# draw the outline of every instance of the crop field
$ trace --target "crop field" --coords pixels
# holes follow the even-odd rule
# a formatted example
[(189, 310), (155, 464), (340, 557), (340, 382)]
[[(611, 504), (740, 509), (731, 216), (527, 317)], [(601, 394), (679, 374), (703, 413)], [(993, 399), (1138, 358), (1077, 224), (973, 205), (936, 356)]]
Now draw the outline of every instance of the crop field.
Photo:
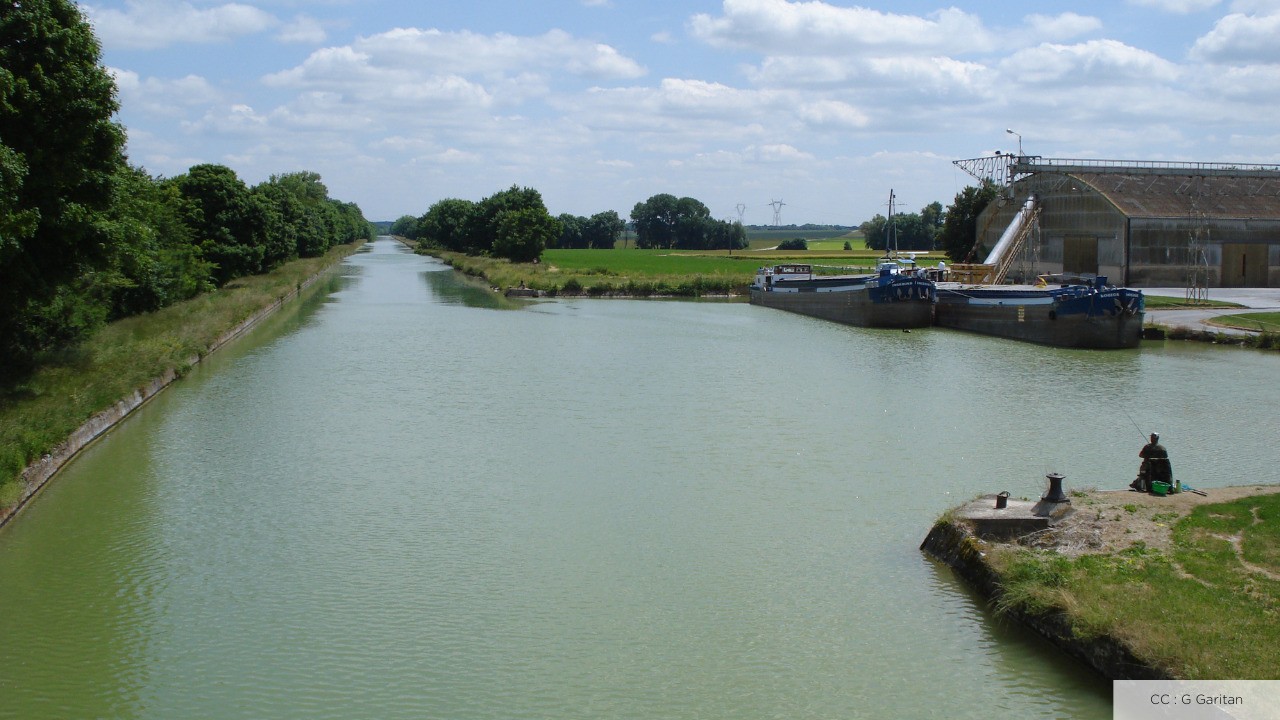
[[(749, 250), (713, 251), (552, 249), (544, 251), (541, 262), (536, 264), (514, 264), (502, 259), (474, 257), (441, 251), (432, 252), (459, 270), (484, 279), (493, 287), (510, 288), (521, 285), (553, 293), (602, 295), (621, 294), (636, 296), (660, 295), (697, 296), (708, 294), (744, 294), (759, 267), (788, 262), (810, 263), (818, 274), (834, 274), (872, 271), (881, 252), (863, 247), (848, 251), (843, 250), (843, 241), (838, 241), (838, 249), (815, 249), (804, 251)], [(936, 257), (920, 256), (920, 264), (932, 264), (943, 257), (939, 252)]]
[[(820, 274), (824, 268), (842, 272), (854, 268), (870, 271), (883, 252), (859, 246), (855, 250), (843, 251), (843, 241), (832, 241), (829, 248), (812, 246), (806, 251), (748, 250), (722, 251), (624, 250), (544, 250), (543, 262), (560, 272), (602, 275), (608, 274), (649, 277), (683, 275), (743, 275), (749, 279), (759, 266), (790, 262), (813, 264)], [(940, 252), (917, 255), (920, 265), (931, 265), (946, 257)]]
[(633, 275), (639, 276), (741, 274), (754, 275), (756, 258), (750, 251), (737, 251), (731, 256), (726, 252), (718, 254), (696, 254), (665, 250), (597, 250), (552, 249), (544, 251), (542, 263), (566, 273)]

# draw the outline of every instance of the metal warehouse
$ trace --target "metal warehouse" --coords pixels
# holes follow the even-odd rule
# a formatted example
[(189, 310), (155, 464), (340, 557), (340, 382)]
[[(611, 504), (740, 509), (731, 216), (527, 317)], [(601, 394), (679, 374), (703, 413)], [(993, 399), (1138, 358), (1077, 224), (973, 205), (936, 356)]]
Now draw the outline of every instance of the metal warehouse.
[(1073, 274), (1085, 277), (1104, 275), (1114, 282), (1136, 287), (1280, 287), (1280, 166), (1200, 163), (1055, 159), (1032, 156), (999, 155), (954, 163), (976, 177), (994, 180), (1002, 193), (977, 219), (979, 245), (991, 249), (1031, 197), (1037, 213), (1035, 227), (1019, 250), (1016, 274)]

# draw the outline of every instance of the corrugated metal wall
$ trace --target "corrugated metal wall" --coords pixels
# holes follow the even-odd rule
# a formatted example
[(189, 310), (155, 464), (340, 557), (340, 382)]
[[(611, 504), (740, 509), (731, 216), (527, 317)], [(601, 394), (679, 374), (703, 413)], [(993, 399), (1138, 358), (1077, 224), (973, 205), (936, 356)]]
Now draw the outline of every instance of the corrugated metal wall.
[(1041, 229), (1037, 273), (1058, 273), (1064, 271), (1064, 247), (1067, 238), (1073, 238), (1073, 244), (1090, 239), (1097, 245), (1097, 268), (1073, 271), (1107, 276), (1117, 283), (1123, 281), (1125, 218), (1103, 197), (1084, 184), (1061, 175), (1039, 174), (1014, 184), (1012, 198), (1007, 197), (992, 217), (986, 210), (979, 219), (979, 232), (985, 249), (992, 247), (1026, 198), (1034, 193), (1041, 198), (1040, 225)]
[[(994, 203), (979, 217), (978, 226), (982, 249), (975, 260), (980, 261), (999, 238), (1027, 197), (1034, 192), (1041, 198), (1040, 239), (1035, 273), (1056, 273), (1064, 270), (1064, 243), (1072, 244), (1073, 254), (1066, 258), (1069, 264), (1080, 255), (1081, 244), (1091, 238), (1097, 242), (1097, 274), (1108, 276), (1112, 281), (1140, 287), (1185, 285), (1191, 264), (1197, 261), (1207, 266), (1209, 286), (1221, 286), (1223, 279), (1224, 245), (1269, 245), (1264, 256), (1249, 252), (1250, 257), (1266, 258), (1267, 270), (1249, 276), (1272, 287), (1280, 286), (1280, 218), (1128, 218), (1094, 188), (1071, 176), (1041, 172), (1013, 184), (998, 206)], [(1239, 252), (1233, 251), (1231, 260), (1234, 264)]]

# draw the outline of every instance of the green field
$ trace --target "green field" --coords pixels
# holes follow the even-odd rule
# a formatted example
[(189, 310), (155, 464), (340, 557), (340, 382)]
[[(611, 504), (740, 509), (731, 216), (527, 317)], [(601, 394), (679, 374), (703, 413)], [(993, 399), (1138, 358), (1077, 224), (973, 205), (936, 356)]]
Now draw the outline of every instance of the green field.
[[(689, 251), (625, 249), (603, 250), (552, 249), (544, 251), (541, 262), (536, 264), (514, 264), (505, 260), (470, 256), (442, 251), (430, 252), (461, 271), (484, 279), (493, 287), (506, 289), (522, 285), (551, 293), (642, 296), (661, 295), (687, 296), (744, 294), (759, 267), (788, 262), (810, 263), (820, 275), (872, 271), (881, 252), (864, 248), (842, 251), (843, 241), (831, 241), (839, 248), (801, 251), (743, 250), (731, 251)], [(921, 256), (919, 262), (930, 266), (943, 257), (939, 252), (936, 257)]]

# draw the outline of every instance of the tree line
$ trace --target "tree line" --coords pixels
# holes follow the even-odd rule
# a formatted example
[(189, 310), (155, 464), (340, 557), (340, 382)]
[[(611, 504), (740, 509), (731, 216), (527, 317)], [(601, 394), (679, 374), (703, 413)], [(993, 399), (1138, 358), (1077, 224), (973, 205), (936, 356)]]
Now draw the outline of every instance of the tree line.
[[(454, 198), (438, 201), (422, 216), (403, 215), (391, 225), (390, 232), (432, 247), (468, 254), (504, 257), (520, 263), (538, 259), (545, 248), (613, 249), (628, 230), (636, 232), (635, 247), (641, 249), (734, 250), (748, 247), (747, 232), (741, 223), (714, 220), (705, 204), (693, 198), (660, 193), (635, 205), (630, 215), (630, 226), (613, 210), (586, 217), (563, 214), (552, 218), (537, 190), (514, 186), (476, 202)], [(898, 213), (891, 219), (879, 214), (859, 226), (869, 248), (880, 250), (944, 250), (952, 261), (964, 261), (974, 255), (977, 217), (998, 192), (996, 186), (989, 181), (978, 187), (966, 187), (945, 210), (940, 202), (932, 202), (916, 213)], [(804, 249), (803, 241), (790, 249)]]
[[(437, 201), (421, 217), (403, 215), (392, 224), (391, 233), (415, 240), (427, 246), (461, 253), (508, 258), (516, 262), (529, 262), (540, 258), (542, 251), (549, 248), (614, 249), (629, 227), (616, 211), (604, 211), (588, 217), (563, 214), (552, 218), (537, 190), (513, 186), (479, 201), (452, 198)], [(741, 224), (714, 220), (706, 206), (694, 198), (678, 198), (669, 194), (659, 194), (635, 205), (630, 216), (637, 248), (684, 249), (739, 249), (747, 246), (746, 232)]]
[(0, 372), (7, 379), (30, 368), (43, 353), (73, 344), (105, 321), (154, 310), (223, 285), (238, 277), (265, 272), (291, 259), (321, 255), (333, 246), (372, 236), (372, 228), (356, 205), (332, 199), (317, 173), (287, 172), (250, 188), (227, 166), (203, 163), (174, 178), (157, 177), (130, 165), (124, 153), (125, 130), (111, 118), (119, 108), (113, 79), (100, 62), (100, 45), (76, 4), (67, 0), (0, 0)]

